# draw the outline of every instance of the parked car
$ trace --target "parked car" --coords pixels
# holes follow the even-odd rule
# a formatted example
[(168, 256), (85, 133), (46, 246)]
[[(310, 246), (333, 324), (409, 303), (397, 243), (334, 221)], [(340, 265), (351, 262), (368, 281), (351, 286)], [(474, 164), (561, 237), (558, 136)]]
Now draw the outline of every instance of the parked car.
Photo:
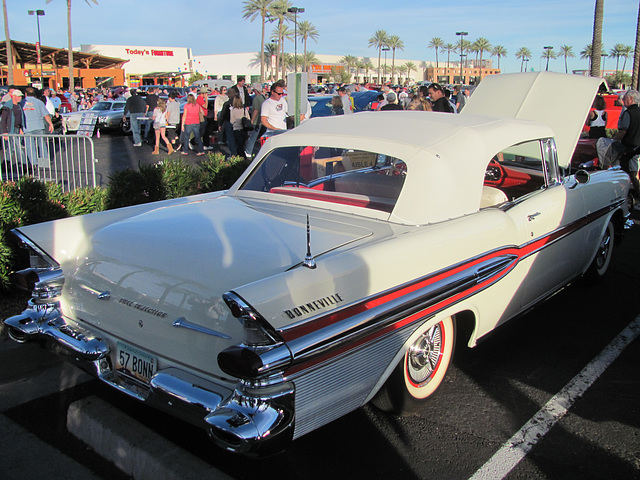
[[(329, 116), (331, 115), (331, 103), (333, 96), (331, 95), (310, 95), (307, 100), (311, 103), (312, 113), (312, 118), (316, 117)], [(353, 92), (351, 95), (354, 101), (355, 112), (370, 110), (370, 104), (376, 100), (380, 92), (371, 90), (367, 91)]]
[(122, 129), (122, 123), (123, 111), (126, 102), (100, 101), (88, 110), (82, 110), (74, 112), (66, 113), (61, 114), (63, 125), (67, 132), (74, 132), (78, 130), (84, 116), (88, 113), (99, 115), (95, 125), (101, 128), (113, 128)]
[[(461, 115), (431, 112), (389, 111), (311, 119), (288, 132), (269, 138), (253, 162), (229, 190), (125, 208), (23, 227), (12, 231), (31, 252), (32, 268), (14, 274), (14, 282), (33, 291), (33, 300), (23, 314), (4, 320), (13, 341), (37, 340), (72, 359), (115, 389), (202, 427), (218, 445), (233, 452), (267, 454), (285, 449), (290, 442), (372, 401), (381, 409), (404, 413), (416, 411), (433, 395), (447, 373), (457, 339), (471, 346), (501, 324), (532, 307), (583, 275), (604, 276), (628, 215), (625, 200), (630, 185), (627, 175), (617, 170), (570, 175), (568, 162), (600, 80), (587, 77), (539, 72), (485, 77)], [(549, 92), (572, 91), (567, 103), (548, 103)]]
[(100, 129), (117, 131), (123, 133), (127, 133), (129, 130), (125, 121), (123, 121), (123, 115), (126, 102), (115, 101), (117, 102), (108, 102), (113, 104), (110, 109), (105, 110), (99, 114), (97, 125)]

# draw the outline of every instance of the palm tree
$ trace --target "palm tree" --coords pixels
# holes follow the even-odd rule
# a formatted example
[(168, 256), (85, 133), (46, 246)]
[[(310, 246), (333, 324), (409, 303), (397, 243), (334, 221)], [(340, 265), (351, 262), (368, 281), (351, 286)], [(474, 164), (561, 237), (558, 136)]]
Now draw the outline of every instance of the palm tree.
[(547, 72), (548, 70), (549, 59), (555, 59), (557, 58), (557, 54), (553, 51), (553, 48), (545, 48), (541, 57), (542, 58), (546, 58), (546, 68)]
[(477, 66), (478, 62), (479, 50), (477, 46), (474, 41), (474, 43), (471, 43), (467, 51), (475, 53), (475, 57), (474, 66)]
[(279, 27), (274, 27), (271, 37), (271, 39), (276, 41), (278, 46), (278, 58), (276, 63), (280, 66), (282, 73), (282, 78), (286, 78), (285, 71), (285, 64), (283, 60), (285, 55), (284, 46), (285, 40), (292, 40), (294, 35), (294, 31), (287, 25), (283, 23), (279, 23)]
[(408, 70), (406, 63), (405, 65), (401, 65), (397, 68), (399, 73), (398, 83), (401, 84), (403, 83), (401, 78), (402, 76), (406, 76), (406, 80), (408, 81), (409, 79), (409, 75), (407, 74)]
[(565, 69), (565, 73), (569, 73), (568, 72), (567, 58), (574, 58), (575, 56), (572, 50), (572, 46), (564, 45), (559, 48), (561, 49), (560, 50), (559, 55), (563, 57), (564, 57)]
[(391, 78), (392, 84), (394, 79), (395, 67), (395, 53), (396, 49), (400, 50), (404, 50), (404, 42), (396, 35), (394, 35), (389, 37), (387, 44), (392, 50), (392, 59)]
[(276, 43), (266, 43), (265, 48), (261, 59), (260, 53), (256, 53), (253, 61), (248, 65), (255, 66), (261, 63), (266, 66), (266, 70), (270, 71), (270, 78), (272, 82), (274, 78), (273, 72), (271, 66), (271, 57), (277, 54), (278, 47)]
[(265, 59), (268, 70), (270, 70), (270, 77), (272, 82), (276, 80), (277, 74), (277, 61), (274, 65), (270, 59), (274, 56), (278, 59), (279, 48), (278, 43), (271, 43), (265, 44)]
[[(306, 57), (307, 49), (307, 41), (310, 39), (317, 43), (317, 39), (319, 35), (316, 27), (309, 21), (305, 20), (298, 23), (297, 30), (298, 28), (298, 34), (303, 41), (304, 49), (304, 57)], [(304, 71), (308, 72), (308, 63), (304, 63)]]
[(622, 56), (625, 49), (625, 45), (619, 43), (619, 44), (614, 45), (614, 46), (610, 51), (609, 56), (617, 58), (616, 59), (616, 73), (618, 72), (619, 68), (619, 58)]
[(529, 60), (531, 57), (531, 51), (526, 47), (521, 47), (515, 54), (516, 58), (521, 59), (521, 73), (523, 70), (524, 66), (524, 62)]
[(378, 56), (377, 83), (381, 83), (380, 78), (380, 74), (381, 54), (382, 48), (387, 45), (388, 37), (388, 33), (384, 30), (377, 30), (374, 34), (368, 41), (370, 47), (377, 48), (379, 52)]
[(282, 60), (284, 53), (284, 40), (291, 37), (291, 33), (287, 38), (284, 34), (288, 32), (288, 30), (284, 22), (294, 19), (293, 18), (292, 14), (288, 13), (288, 9), (292, 6), (291, 2), (287, 0), (274, 0), (269, 9), (268, 16), (269, 21), (277, 21), (277, 26), (274, 30), (274, 34), (272, 34), (272, 39), (277, 39), (279, 50), (277, 57), (276, 64), (282, 66), (282, 78), (284, 78), (284, 72), (285, 66)]
[(498, 63), (497, 68), (500, 69), (500, 58), (502, 57), (506, 57), (507, 55), (507, 51), (505, 47), (501, 45), (497, 45), (492, 48), (491, 56), (496, 56), (498, 60)]
[(313, 63), (315, 64), (320, 63), (314, 51), (309, 50), (303, 54), (303, 60), (308, 66)]
[(623, 45), (620, 51), (620, 56), (624, 57), (623, 70), (622, 68), (623, 72), (626, 68), (626, 63), (633, 50), (631, 46), (629, 45)]
[(447, 68), (451, 67), (450, 66), (450, 55), (456, 51), (456, 47), (454, 44), (448, 43), (443, 46), (443, 50), (447, 53)]
[(595, 0), (594, 24), (593, 31), (592, 50), (590, 76), (595, 77), (600, 77), (601, 73), (600, 69), (601, 65), (602, 39), (603, 12), (604, 10), (604, 0)]
[(13, 59), (10, 36), (9, 31), (8, 18), (7, 13), (6, 0), (3, 0), (4, 27), (5, 31), (5, 37), (7, 57), (8, 79), (8, 84), (10, 85), (14, 84), (13, 69)]
[(428, 48), (435, 49), (436, 59), (436, 68), (437, 70), (439, 66), (438, 59), (438, 49), (444, 46), (444, 41), (439, 37), (436, 37), (432, 38), (428, 45)]
[(413, 62), (408, 62), (404, 64), (404, 68), (405, 67), (407, 73), (406, 78), (408, 82), (410, 80), (411, 72), (415, 70), (416, 71), (418, 70)]
[[(460, 40), (458, 43), (457, 48), (460, 53), (461, 57), (465, 54), (466, 51), (467, 55), (471, 48), (471, 42), (467, 40), (466, 40), (461, 36)], [(462, 62), (462, 58), (461, 58), (461, 62)]]
[(588, 59), (589, 63), (589, 70), (591, 70), (592, 52), (592, 44), (589, 44), (585, 46), (585, 47), (580, 53), (580, 58), (584, 60), (584, 59)]
[(369, 82), (371, 80), (369, 76), (369, 71), (373, 69), (374, 69), (374, 65), (372, 63), (370, 58), (368, 57), (364, 57), (363, 56), (362, 61), (364, 65), (363, 68), (365, 69), (366, 73), (366, 77), (369, 78)]
[[(243, 19), (249, 19), (251, 22), (260, 15), (261, 19), (261, 41), (260, 52), (265, 52), (265, 27), (270, 7), (274, 0), (247, 0), (242, 3), (244, 4), (243, 11)], [(260, 72), (261, 82), (264, 82), (265, 77), (264, 73), (265, 67), (264, 55), (260, 60)]]
[(492, 46), (487, 38), (481, 37), (474, 42), (475, 47), (479, 53), (480, 57), (480, 63), (479, 61), (480, 69), (480, 80), (482, 79), (483, 57), (483, 53), (491, 51)]
[(351, 74), (354, 68), (355, 68), (358, 61), (358, 58), (352, 55), (346, 55), (340, 59), (338, 63), (345, 65), (349, 74)]
[[(68, 35), (68, 57), (69, 79), (69, 91), (73, 92), (75, 90), (74, 73), (73, 49), (72, 44), (71, 12), (71, 0), (66, 0), (67, 4), (67, 13)], [(91, 0), (94, 4), (98, 5), (97, 0)], [(89, 0), (84, 1), (91, 7)], [(45, 4), (49, 3), (54, 0), (47, 0)]]

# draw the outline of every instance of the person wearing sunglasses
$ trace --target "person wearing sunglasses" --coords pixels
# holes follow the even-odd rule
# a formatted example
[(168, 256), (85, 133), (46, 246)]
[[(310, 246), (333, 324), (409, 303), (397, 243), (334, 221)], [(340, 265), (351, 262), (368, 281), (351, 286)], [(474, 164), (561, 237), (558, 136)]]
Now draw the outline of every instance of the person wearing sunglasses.
[(287, 103), (284, 97), (284, 85), (280, 82), (276, 82), (271, 85), (269, 98), (264, 101), (261, 108), (261, 123), (267, 130), (265, 136), (271, 136), (286, 131), (287, 127), (286, 123), (287, 113)]

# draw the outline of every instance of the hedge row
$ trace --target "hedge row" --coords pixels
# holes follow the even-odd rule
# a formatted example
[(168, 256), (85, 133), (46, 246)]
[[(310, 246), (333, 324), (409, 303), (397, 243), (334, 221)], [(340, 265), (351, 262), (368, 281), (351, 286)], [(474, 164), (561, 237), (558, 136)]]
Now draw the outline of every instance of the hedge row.
[(24, 177), (15, 182), (0, 182), (0, 291), (9, 288), (8, 276), (11, 271), (26, 267), (25, 260), (9, 231), (14, 228), (61, 218), (156, 201), (221, 190), (228, 189), (249, 165), (243, 157), (226, 157), (220, 153), (213, 153), (197, 166), (192, 166), (179, 159), (168, 159), (153, 165), (140, 166), (138, 170), (129, 169), (112, 174), (109, 178), (109, 187), (83, 188), (65, 194), (57, 184), (43, 182), (30, 177)]

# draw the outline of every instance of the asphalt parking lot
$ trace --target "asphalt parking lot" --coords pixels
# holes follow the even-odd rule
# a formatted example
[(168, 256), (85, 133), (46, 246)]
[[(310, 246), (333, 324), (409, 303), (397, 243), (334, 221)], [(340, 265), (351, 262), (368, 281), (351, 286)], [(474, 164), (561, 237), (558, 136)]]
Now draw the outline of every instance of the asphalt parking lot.
[[(369, 405), (297, 440), (286, 453), (262, 460), (246, 459), (215, 449), (203, 432), (116, 393), (36, 345), (17, 345), (0, 332), (0, 443), (1, 479), (67, 478), (71, 479), (224, 478), (245, 479), (263, 478), (294, 479), (360, 478), (445, 479), (491, 478), (528, 479), (640, 479), (640, 339), (631, 339), (599, 376), (586, 382), (585, 370), (640, 314), (640, 306), (634, 294), (640, 287), (640, 210), (633, 211), (635, 225), (616, 252), (608, 277), (598, 285), (573, 284), (535, 310), (502, 327), (474, 349), (459, 349), (442, 388), (420, 414), (405, 418), (382, 414)], [(130, 137), (103, 137), (94, 141), (99, 165), (126, 168), (163, 159), (151, 154), (152, 146), (133, 148)], [(527, 451), (506, 473), (485, 466), (523, 430), (536, 438), (522, 437)], [(570, 402), (557, 395), (576, 379), (589, 383), (586, 389)], [(567, 409), (548, 429), (537, 429), (547, 421), (543, 410), (550, 404), (555, 411)], [(499, 455), (497, 469), (510, 458)], [(180, 156), (194, 162), (202, 157)]]
[[(154, 145), (145, 143), (140, 147), (134, 147), (131, 135), (112, 134), (104, 133), (99, 138), (95, 136), (92, 138), (94, 146), (94, 153), (97, 160), (96, 169), (96, 181), (99, 186), (107, 186), (111, 173), (129, 168), (136, 169), (141, 165), (151, 165), (167, 158), (179, 159), (190, 164), (195, 165), (205, 157), (197, 156), (195, 151), (190, 150), (188, 155), (183, 155), (179, 152), (175, 152), (169, 157), (166, 147), (162, 146), (158, 155), (152, 155)], [(230, 153), (226, 147), (213, 143), (214, 148), (211, 152)]]

